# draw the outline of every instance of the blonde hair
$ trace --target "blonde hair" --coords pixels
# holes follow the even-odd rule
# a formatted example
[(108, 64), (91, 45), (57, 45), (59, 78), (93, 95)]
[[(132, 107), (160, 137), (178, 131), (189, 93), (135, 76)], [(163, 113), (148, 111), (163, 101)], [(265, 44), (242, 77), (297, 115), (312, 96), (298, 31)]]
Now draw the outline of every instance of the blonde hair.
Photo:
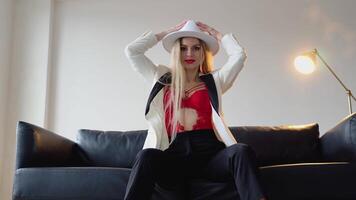
[[(181, 107), (181, 102), (184, 95), (184, 91), (186, 79), (186, 74), (185, 70), (181, 61), (181, 48), (182, 38), (179, 38), (174, 44), (171, 51), (170, 56), (170, 65), (172, 69), (172, 80), (170, 85), (168, 86), (170, 90), (170, 95), (167, 103), (164, 109), (166, 113), (171, 106), (170, 114), (171, 120), (169, 120), (172, 126), (166, 126), (172, 128), (171, 133), (171, 143), (176, 136), (177, 132), (178, 121), (181, 116), (181, 112), (179, 108)], [(212, 53), (206, 44), (206, 43), (199, 39), (201, 45), (203, 50), (201, 56), (204, 56), (204, 60), (200, 65), (198, 73), (206, 74), (211, 72), (213, 69), (213, 57)]]

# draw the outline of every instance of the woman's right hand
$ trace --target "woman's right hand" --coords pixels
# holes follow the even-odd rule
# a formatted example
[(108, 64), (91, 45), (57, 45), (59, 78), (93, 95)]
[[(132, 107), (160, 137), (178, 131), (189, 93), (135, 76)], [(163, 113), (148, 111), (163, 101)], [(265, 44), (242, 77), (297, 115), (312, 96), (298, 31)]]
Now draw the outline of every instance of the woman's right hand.
[(159, 33), (155, 34), (158, 41), (159, 41), (163, 38), (168, 34), (172, 32), (178, 31), (179, 30), (183, 27), (188, 20), (185, 20), (181, 22), (173, 27), (170, 28), (166, 30)]

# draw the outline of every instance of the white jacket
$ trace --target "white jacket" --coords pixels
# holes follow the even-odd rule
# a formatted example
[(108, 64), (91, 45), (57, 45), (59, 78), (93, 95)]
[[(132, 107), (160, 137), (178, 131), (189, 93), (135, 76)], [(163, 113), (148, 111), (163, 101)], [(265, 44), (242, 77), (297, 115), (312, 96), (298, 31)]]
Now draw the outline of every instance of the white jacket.
[[(153, 83), (150, 95), (147, 103), (145, 116), (149, 126), (147, 136), (143, 148), (155, 148), (163, 150), (167, 149), (169, 145), (169, 141), (165, 126), (163, 103), (163, 85), (156, 81), (160, 80), (165, 82), (166, 74), (171, 70), (167, 66), (161, 65), (155, 65), (149, 58), (145, 56), (145, 52), (159, 42), (152, 31), (147, 31), (125, 47), (125, 53), (134, 70), (140, 73), (148, 82)], [(225, 123), (224, 124), (223, 115), (221, 110), (222, 106), (221, 98), (222, 94), (228, 90), (232, 85), (237, 76), (243, 67), (246, 57), (245, 52), (231, 32), (223, 36), (221, 43), (223, 47), (228, 55), (228, 61), (220, 68), (206, 75), (200, 76), (200, 77), (207, 85), (211, 101), (212, 111), (212, 123), (218, 139), (225, 143), (226, 147), (237, 143), (235, 139)]]

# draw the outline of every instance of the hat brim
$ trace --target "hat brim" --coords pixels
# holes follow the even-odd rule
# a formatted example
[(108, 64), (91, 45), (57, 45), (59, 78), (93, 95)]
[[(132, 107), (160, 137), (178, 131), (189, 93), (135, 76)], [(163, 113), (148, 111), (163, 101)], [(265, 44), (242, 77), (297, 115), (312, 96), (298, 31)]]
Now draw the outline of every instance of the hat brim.
[(219, 44), (217, 40), (212, 36), (204, 33), (203, 32), (189, 31), (180, 31), (176, 32), (173, 32), (166, 35), (162, 40), (163, 47), (170, 53), (175, 41), (180, 38), (185, 37), (193, 37), (198, 38), (205, 42), (208, 46), (213, 55), (214, 55), (218, 52), (219, 48)]

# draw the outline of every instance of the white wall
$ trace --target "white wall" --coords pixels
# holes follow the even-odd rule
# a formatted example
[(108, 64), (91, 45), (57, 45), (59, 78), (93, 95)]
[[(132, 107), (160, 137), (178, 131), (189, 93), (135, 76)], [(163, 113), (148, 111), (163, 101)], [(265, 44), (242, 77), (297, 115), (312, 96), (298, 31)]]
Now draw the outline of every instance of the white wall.
[(6, 111), (8, 88), (8, 77), (10, 65), (10, 60), (11, 38), (11, 30), (12, 26), (11, 26), (13, 10), (13, 2), (10, 0), (0, 0), (0, 59), (0, 194), (3, 187), (2, 181), (2, 175), (4, 164), (4, 160), (3, 156), (4, 150), (4, 145), (6, 119)]
[(40, 126), (44, 126), (45, 120), (47, 77), (49, 45), (51, 6), (51, 1), (45, 0), (16, 0), (14, 3), (14, 14), (12, 42), (11, 67), (9, 74), (9, 87), (6, 120), (6, 129), (4, 138), (5, 144), (4, 156), (3, 181), (4, 185), (1, 187), (0, 198), (5, 200), (11, 198), (12, 182), (13, 181), (15, 157), (16, 125), (19, 120), (29, 121)]
[[(235, 85), (224, 97), (224, 105), (225, 117), (229, 125), (264, 125), (297, 124), (316, 122), (320, 124), (322, 133), (332, 127), (342, 118), (348, 114), (346, 94), (324, 67), (320, 68), (312, 76), (304, 76), (296, 73), (292, 65), (294, 56), (301, 52), (316, 47), (350, 88), (356, 93), (354, 58), (356, 51), (356, 15), (353, 10), (356, 5), (354, 0), (347, 0), (336, 2), (332, 0), (306, 0), (298, 1), (274, 0), (226, 1), (222, 2), (197, 0), (168, 1), (160, 0), (155, 1), (81, 0), (72, 1), (68, 0), (55, 1), (39, 0), (16, 0), (14, 4), (15, 8), (14, 29), (8, 99), (8, 110), (5, 114), (8, 126), (5, 137), (6, 143), (4, 154), (7, 164), (4, 169), (3, 184), (0, 199), (10, 199), (14, 163), (15, 125), (18, 120), (24, 120), (50, 129), (72, 139), (79, 128), (114, 130), (146, 129), (144, 110), (149, 86), (131, 68), (124, 55), (124, 46), (147, 30), (160, 31), (174, 25), (184, 19), (190, 18), (203, 21), (224, 33), (233, 32), (247, 50), (248, 60)], [(168, 55), (159, 44), (146, 53), (156, 63), (168, 64)], [(216, 57), (215, 66), (221, 66), (227, 58), (223, 50)], [(50, 31), (53, 24), (53, 35)], [(7, 27), (3, 23), (0, 27)]]
[[(147, 30), (159, 31), (174, 25), (184, 19), (190, 18), (204, 21), (224, 33), (233, 32), (247, 50), (248, 60), (235, 85), (224, 97), (225, 116), (229, 125), (264, 125), (297, 124), (319, 122), (322, 133), (348, 114), (346, 94), (325, 68), (320, 68), (311, 76), (300, 75), (293, 68), (293, 58), (300, 52), (317, 47), (328, 62), (335, 67), (336, 71), (349, 87), (356, 92), (356, 82), (352, 75), (356, 73), (353, 56), (356, 52), (355, 46), (356, 26), (354, 19), (356, 15), (350, 8), (356, 6), (355, 1), (344, 1), (336, 3), (332, 1), (287, 1), (283, 0), (249, 1), (227, 1), (223, 3), (216, 1), (142, 1), (134, 0), (124, 2), (109, 0), (102, 1), (90, 0), (79, 0), (75, 1), (57, 1), (55, 7), (53, 45), (53, 69), (49, 111), (49, 127), (54, 130), (74, 140), (77, 129), (84, 128), (117, 130), (146, 128), (144, 117), (144, 110), (149, 85), (145, 84), (142, 78), (132, 70), (123, 53), (125, 45)], [(156, 63), (168, 64), (168, 55), (159, 44), (146, 53)], [(226, 60), (225, 51), (220, 51), (216, 58), (216, 65), (221, 66)], [(148, 12), (147, 8), (153, 9)]]

